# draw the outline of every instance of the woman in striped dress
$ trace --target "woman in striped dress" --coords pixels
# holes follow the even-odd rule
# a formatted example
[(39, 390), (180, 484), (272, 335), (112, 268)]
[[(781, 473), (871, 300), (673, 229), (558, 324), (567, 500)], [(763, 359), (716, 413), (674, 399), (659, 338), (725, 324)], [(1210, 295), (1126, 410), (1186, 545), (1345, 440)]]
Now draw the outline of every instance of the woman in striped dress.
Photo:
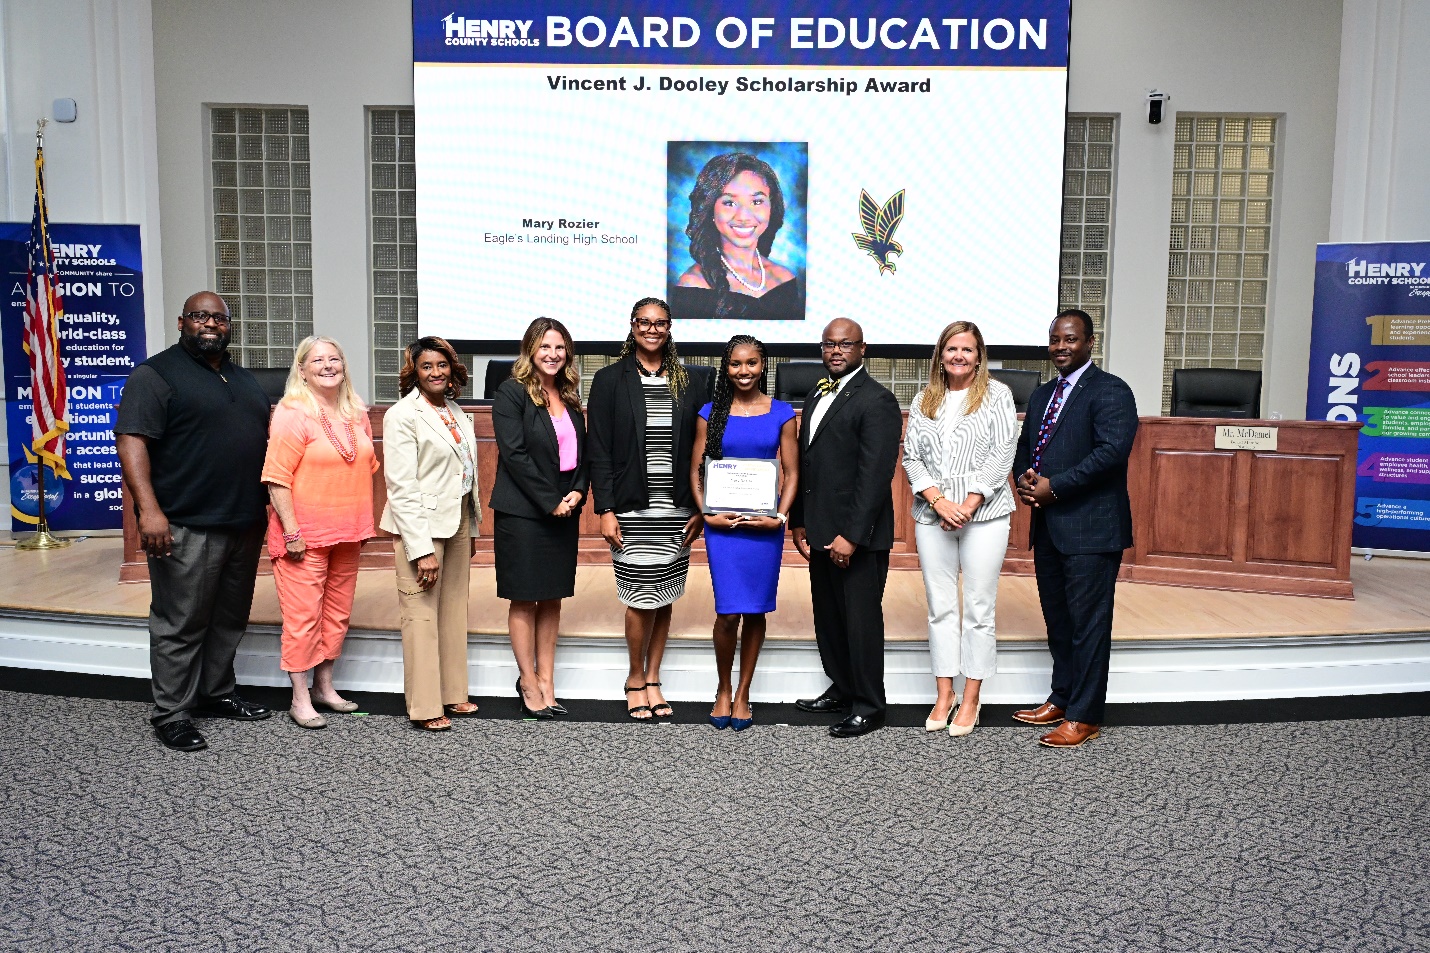
[(689, 467), (696, 417), (706, 395), (692, 393), (691, 377), (678, 358), (672, 336), (669, 306), (658, 298), (644, 298), (632, 308), (630, 331), (618, 361), (595, 374), (588, 401), (589, 454), (593, 496), (603, 535), (611, 548), (619, 598), (625, 606), (625, 628), (630, 668), (624, 687), (630, 716), (640, 721), (673, 716), (661, 690), (660, 668), (669, 632), (672, 604), (683, 594), (689, 564), (690, 546), (703, 524), (695, 510), (689, 482)]

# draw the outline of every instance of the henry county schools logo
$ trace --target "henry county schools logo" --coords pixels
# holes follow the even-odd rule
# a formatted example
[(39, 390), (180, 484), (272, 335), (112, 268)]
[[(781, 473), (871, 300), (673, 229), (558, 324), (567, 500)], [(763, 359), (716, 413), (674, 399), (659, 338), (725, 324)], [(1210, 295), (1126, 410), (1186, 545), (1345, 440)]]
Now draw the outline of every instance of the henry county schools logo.
[(440, 21), (443, 29), (445, 46), (540, 46), (540, 39), (529, 35), (533, 20), (464, 18), (451, 13)]
[(896, 264), (888, 259), (891, 254), (902, 255), (904, 251), (900, 243), (893, 240), (893, 236), (904, 216), (904, 200), (905, 192), (901, 189), (880, 207), (866, 190), (861, 190), (859, 202), (859, 216), (864, 232), (852, 234), (855, 243), (879, 264), (879, 274), (896, 272)]

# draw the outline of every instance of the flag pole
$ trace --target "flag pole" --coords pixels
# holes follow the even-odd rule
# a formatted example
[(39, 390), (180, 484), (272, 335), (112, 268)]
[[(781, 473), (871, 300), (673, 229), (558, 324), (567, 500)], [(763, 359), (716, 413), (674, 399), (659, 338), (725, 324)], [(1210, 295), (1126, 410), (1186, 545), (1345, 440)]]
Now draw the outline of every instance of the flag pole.
[[(64, 548), (72, 545), (72, 540), (55, 536), (50, 533), (46, 513), (45, 474), (47, 466), (44, 457), (37, 454), (38, 490), (38, 520), (36, 532), (19, 538), (15, 546), (16, 550), (24, 551), (47, 550)], [(42, 154), (44, 128), (47, 123), (47, 119), (39, 119), (37, 123), (36, 142), (38, 154)]]

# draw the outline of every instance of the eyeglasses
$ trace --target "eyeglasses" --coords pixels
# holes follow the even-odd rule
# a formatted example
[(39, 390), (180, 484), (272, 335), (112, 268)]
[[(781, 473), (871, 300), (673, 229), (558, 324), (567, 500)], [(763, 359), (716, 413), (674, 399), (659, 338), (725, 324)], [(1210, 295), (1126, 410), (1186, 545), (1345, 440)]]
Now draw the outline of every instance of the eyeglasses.
[(642, 318), (637, 318), (634, 323), (637, 329), (641, 331), (666, 331), (670, 329), (672, 322), (668, 319), (660, 319), (654, 320)]
[(322, 357), (310, 359), (306, 363), (312, 366), (318, 367), (325, 366), (333, 366), (342, 367), (344, 362), (341, 357), (333, 356), (324, 358)]
[(223, 327), (229, 326), (231, 322), (230, 315), (203, 311), (195, 311), (182, 314), (182, 318), (201, 325), (207, 324), (211, 321)]
[(862, 346), (864, 342), (862, 341), (842, 341), (838, 342), (828, 341), (822, 341), (820, 345), (822, 351), (826, 352), (839, 351), (846, 353), (850, 353), (857, 347)]

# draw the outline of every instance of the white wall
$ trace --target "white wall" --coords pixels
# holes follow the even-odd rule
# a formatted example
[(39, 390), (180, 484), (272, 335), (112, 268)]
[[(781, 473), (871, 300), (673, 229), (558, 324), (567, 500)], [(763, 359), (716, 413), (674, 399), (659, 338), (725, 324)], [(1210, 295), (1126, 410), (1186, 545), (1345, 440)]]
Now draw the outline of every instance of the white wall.
[(153, 45), (157, 91), (159, 172), (163, 185), (162, 216), (166, 306), (176, 315), (186, 296), (213, 284), (211, 227), (207, 217), (205, 154), (205, 104), (272, 104), (308, 106), (310, 123), (314, 321), (314, 333), (331, 335), (345, 344), (353, 380), (367, 398), (370, 357), (365, 107), (413, 104), (411, 6), (403, 0), (154, 0)]
[[(1282, 115), (1274, 201), (1272, 275), (1263, 394), (1263, 414), (1278, 410), (1288, 418), (1303, 418), (1316, 242), (1327, 240), (1335, 131), (1341, 12), (1340, 0), (1280, 0), (1251, 3), (1240, 0), (1074, 0), (1070, 110), (1121, 113), (1109, 315), (1108, 365), (1132, 385), (1143, 414), (1157, 414), (1160, 404), (1174, 125), (1177, 113), (1256, 113)], [(1145, 91), (1154, 87), (1171, 95), (1170, 114), (1156, 127), (1146, 122)]]
[(1346, 0), (1343, 21), (1335, 173), (1329, 240), (1336, 242), (1430, 240), (1430, 80), (1430, 59), (1424, 52), (1430, 45), (1430, 3), (1423, 0)]

